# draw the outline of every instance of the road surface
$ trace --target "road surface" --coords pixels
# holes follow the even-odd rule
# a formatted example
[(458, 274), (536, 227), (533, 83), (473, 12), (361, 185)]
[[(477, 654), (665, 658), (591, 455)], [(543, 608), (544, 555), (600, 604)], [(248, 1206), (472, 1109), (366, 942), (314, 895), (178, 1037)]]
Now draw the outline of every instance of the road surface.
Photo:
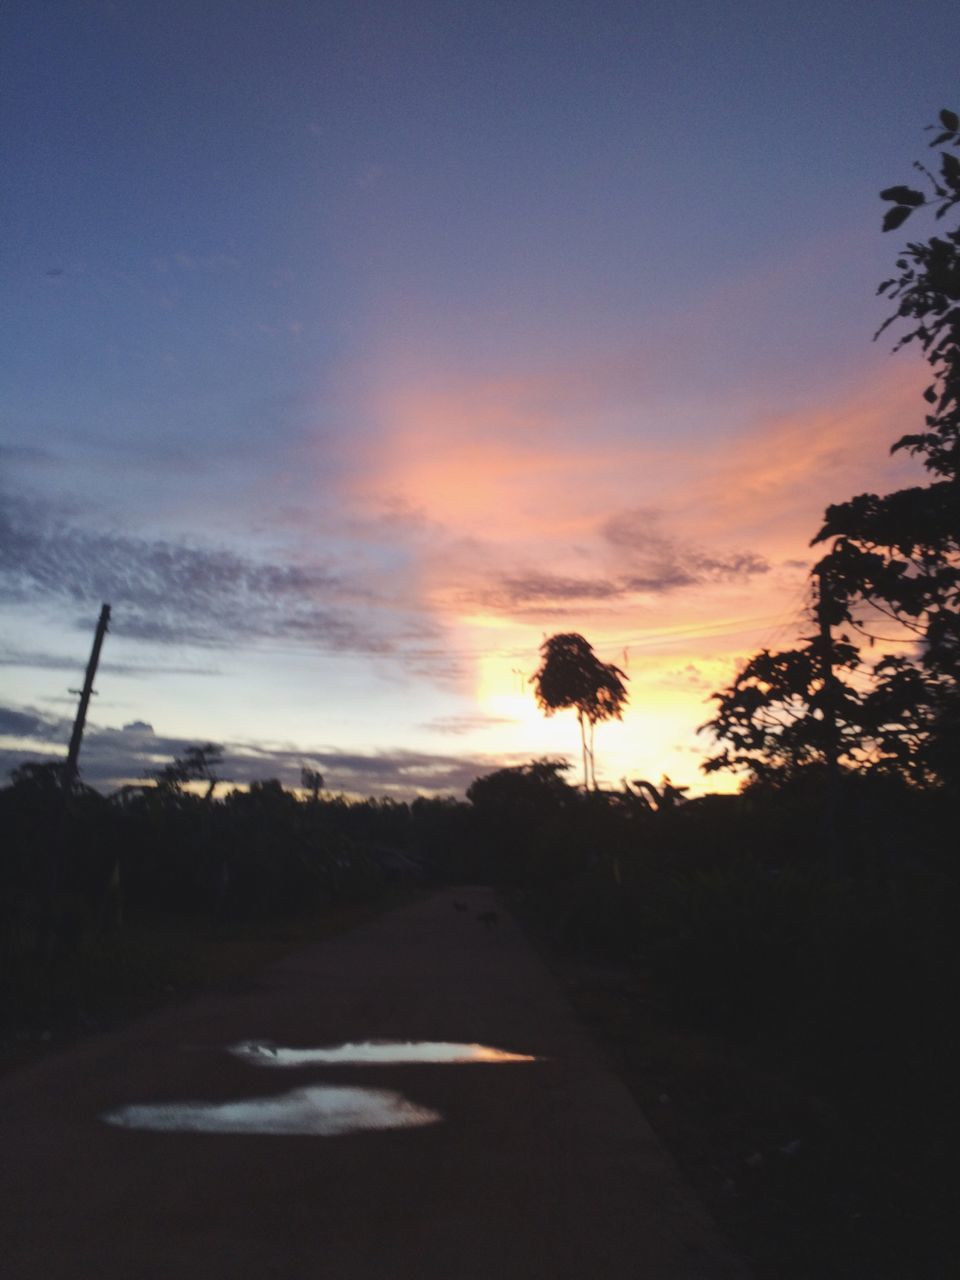
[[(542, 962), (508, 916), (484, 925), (476, 916), (495, 905), (487, 890), (440, 894), (288, 957), (250, 981), (157, 1013), (0, 1079), (0, 1270), (7, 1280), (260, 1280), (588, 1280), (742, 1280), (743, 1272), (725, 1253), (628, 1093), (607, 1068)], [(386, 1090), (425, 1122), (408, 1127), (336, 1133), (159, 1131), (106, 1122), (132, 1114), (122, 1109), (191, 1102), (220, 1117), (224, 1104), (264, 1099), (271, 1115), (289, 1094), (326, 1087)], [(481, 1043), (537, 1060), (499, 1063), (266, 1063), (226, 1052), (241, 1041), (309, 1049), (369, 1040)], [(469, 911), (454, 910), (454, 896), (468, 903)]]

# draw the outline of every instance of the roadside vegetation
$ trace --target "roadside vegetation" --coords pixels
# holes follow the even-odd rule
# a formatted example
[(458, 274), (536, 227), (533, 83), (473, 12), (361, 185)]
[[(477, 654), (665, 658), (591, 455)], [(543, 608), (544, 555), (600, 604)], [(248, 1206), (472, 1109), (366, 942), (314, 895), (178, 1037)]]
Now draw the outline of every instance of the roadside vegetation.
[(608, 1049), (663, 1139), (759, 1277), (936, 1277), (945, 1250), (956, 1135), (950, 1124), (955, 1070), (948, 1038), (960, 991), (957, 933), (960, 893), (953, 818), (957, 798), (945, 789), (851, 774), (841, 780), (849, 856), (839, 871), (824, 826), (825, 778), (817, 768), (775, 784), (755, 781), (740, 794), (684, 800), (667, 783), (594, 793), (568, 783), (565, 762), (541, 760), (476, 779), (466, 801), (354, 802), (320, 793), (295, 795), (268, 781), (220, 799), (189, 787), (156, 785), (110, 799), (78, 787), (65, 808), (52, 771), (27, 768), (0, 792), (3, 831), (0, 996), (7, 1063), (204, 986), (235, 982), (275, 957), (427, 889), (467, 882), (494, 883), (568, 985), (573, 1004)]
[(150, 783), (105, 796), (77, 781), (65, 792), (59, 764), (24, 764), (0, 792), (0, 826), (5, 838), (0, 866), (0, 1053), (16, 1061), (35, 1043), (55, 1042), (110, 1023), (190, 989), (226, 980), (414, 892), (434, 878), (426, 856), (415, 862), (404, 856), (412, 809), (420, 813), (429, 801), (410, 806), (372, 800), (350, 804), (340, 797), (321, 797), (317, 788), (300, 798), (269, 779), (218, 799), (213, 795), (217, 751), (208, 744), (171, 763)]

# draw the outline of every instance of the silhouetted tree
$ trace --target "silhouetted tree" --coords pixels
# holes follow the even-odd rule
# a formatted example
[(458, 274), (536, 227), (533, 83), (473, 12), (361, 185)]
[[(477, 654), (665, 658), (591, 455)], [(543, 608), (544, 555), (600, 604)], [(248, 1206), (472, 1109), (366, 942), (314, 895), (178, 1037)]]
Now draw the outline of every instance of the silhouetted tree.
[(701, 767), (708, 773), (726, 769), (748, 770), (752, 777), (765, 781), (784, 780), (806, 767), (826, 765), (832, 747), (838, 747), (837, 757), (848, 766), (856, 763), (856, 751), (863, 746), (860, 694), (836, 672), (855, 672), (861, 664), (858, 650), (845, 639), (833, 645), (834, 717), (832, 725), (825, 714), (827, 693), (825, 671), (819, 637), (810, 637), (797, 648), (774, 652), (765, 649), (748, 660), (729, 687), (711, 696), (718, 706), (712, 719), (702, 727), (724, 744), (721, 751), (707, 759)]
[(52, 801), (62, 789), (64, 777), (63, 760), (57, 759), (56, 761), (40, 762), (26, 762), (13, 768), (10, 772), (11, 783), (13, 787), (47, 797)]
[[(909, 243), (897, 260), (898, 275), (881, 283), (878, 291), (899, 302), (878, 333), (903, 320), (909, 325), (894, 349), (918, 341), (931, 368), (932, 380), (923, 394), (930, 408), (922, 431), (901, 436), (891, 450), (905, 449), (922, 459), (934, 482), (882, 496), (864, 494), (829, 508), (815, 542), (832, 541), (829, 553), (820, 564), (829, 570), (838, 617), (876, 641), (863, 609), (888, 621), (895, 621), (916, 642), (909, 656), (887, 656), (875, 665), (876, 684), (864, 711), (887, 757), (929, 779), (960, 783), (960, 412), (960, 224), (927, 239)], [(917, 163), (928, 191), (899, 185), (880, 194), (893, 204), (884, 217), (884, 230), (895, 230), (919, 209), (933, 209), (939, 221), (960, 205), (960, 119), (955, 112), (943, 110), (931, 146), (940, 149), (938, 174)]]
[(310, 794), (311, 801), (316, 804), (324, 784), (324, 777), (320, 772), (304, 765), (301, 769), (301, 787)]
[(529, 682), (534, 684), (537, 703), (548, 717), (558, 710), (572, 707), (576, 709), (581, 737), (585, 788), (596, 787), (593, 750), (593, 734), (596, 723), (613, 718), (622, 719), (622, 707), (626, 704), (625, 673), (612, 664), (605, 664), (598, 659), (591, 645), (578, 633), (561, 633), (547, 639), (540, 647), (541, 665)]
[(219, 780), (212, 770), (223, 761), (222, 748), (216, 744), (208, 743), (201, 747), (191, 747), (184, 754), (153, 774), (158, 789), (169, 794), (182, 795), (185, 785), (192, 781), (206, 782), (207, 788), (204, 798), (209, 801)]
[(652, 812), (666, 813), (671, 811), (684, 801), (688, 786), (675, 786), (668, 776), (664, 774), (659, 788), (647, 780), (640, 779), (632, 780), (629, 784), (642, 806)]
[[(785, 653), (756, 655), (718, 699), (718, 713), (707, 726), (727, 747), (703, 765), (706, 770), (747, 765), (755, 775), (824, 757), (831, 721), (850, 762), (897, 770), (916, 781), (960, 785), (960, 226), (908, 244), (896, 261), (898, 275), (881, 283), (878, 291), (899, 303), (875, 337), (900, 320), (909, 324), (894, 350), (917, 341), (930, 365), (932, 381), (923, 394), (930, 408), (922, 431), (904, 435), (891, 447), (921, 457), (934, 482), (885, 495), (863, 494), (829, 508), (814, 543), (830, 542), (830, 549), (813, 571), (820, 584), (821, 636)], [(928, 192), (903, 185), (885, 189), (880, 196), (892, 205), (883, 219), (884, 232), (898, 228), (919, 209), (933, 209), (938, 221), (960, 205), (960, 160), (950, 148), (960, 148), (960, 117), (944, 109), (931, 146), (940, 148), (937, 174), (917, 163)], [(842, 626), (870, 642), (895, 641), (909, 649), (866, 664), (845, 635), (833, 642), (830, 628)], [(859, 694), (829, 672), (858, 670), (870, 680)], [(878, 618), (885, 624), (880, 635), (874, 629)]]
[(484, 876), (516, 883), (529, 883), (561, 877), (571, 871), (571, 839), (577, 824), (577, 811), (585, 797), (563, 777), (570, 767), (567, 761), (545, 758), (522, 765), (500, 769), (474, 780), (466, 792), (472, 812), (472, 821), (485, 851), (478, 868), (485, 867)]
[(569, 802), (570, 797), (577, 794), (562, 776), (570, 767), (567, 761), (545, 758), (519, 766), (507, 767), (476, 778), (466, 791), (467, 798), (478, 812), (495, 814), (508, 822), (514, 821), (518, 814), (540, 813), (555, 810)]

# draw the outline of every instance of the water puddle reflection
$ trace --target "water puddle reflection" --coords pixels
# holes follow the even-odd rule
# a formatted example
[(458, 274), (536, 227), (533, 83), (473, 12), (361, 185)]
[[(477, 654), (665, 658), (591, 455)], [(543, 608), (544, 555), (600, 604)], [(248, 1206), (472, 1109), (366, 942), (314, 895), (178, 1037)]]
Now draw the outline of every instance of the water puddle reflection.
[(434, 1124), (442, 1118), (440, 1113), (412, 1102), (396, 1092), (376, 1089), (331, 1086), (303, 1088), (278, 1096), (217, 1103), (195, 1101), (152, 1104), (131, 1104), (106, 1113), (102, 1117), (108, 1124), (129, 1129), (156, 1131), (330, 1136), (368, 1130), (387, 1130)]
[(473, 1043), (377, 1040), (343, 1044), (326, 1048), (294, 1048), (277, 1046), (267, 1041), (245, 1041), (230, 1047), (230, 1053), (256, 1065), (272, 1067), (300, 1067), (320, 1065), (353, 1065), (418, 1063), (449, 1064), (533, 1062), (536, 1056), (513, 1053), (490, 1046)]

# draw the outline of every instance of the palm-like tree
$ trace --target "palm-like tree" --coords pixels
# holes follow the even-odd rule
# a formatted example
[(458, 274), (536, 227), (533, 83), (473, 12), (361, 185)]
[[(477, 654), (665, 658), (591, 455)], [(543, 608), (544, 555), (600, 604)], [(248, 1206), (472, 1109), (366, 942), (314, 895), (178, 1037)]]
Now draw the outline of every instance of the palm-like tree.
[(601, 662), (588, 642), (578, 633), (560, 633), (547, 639), (540, 647), (541, 665), (529, 682), (534, 684), (537, 703), (547, 716), (567, 707), (576, 708), (581, 737), (585, 788), (596, 787), (593, 746), (595, 724), (601, 721), (622, 718), (622, 709), (627, 701), (624, 672), (614, 665)]

